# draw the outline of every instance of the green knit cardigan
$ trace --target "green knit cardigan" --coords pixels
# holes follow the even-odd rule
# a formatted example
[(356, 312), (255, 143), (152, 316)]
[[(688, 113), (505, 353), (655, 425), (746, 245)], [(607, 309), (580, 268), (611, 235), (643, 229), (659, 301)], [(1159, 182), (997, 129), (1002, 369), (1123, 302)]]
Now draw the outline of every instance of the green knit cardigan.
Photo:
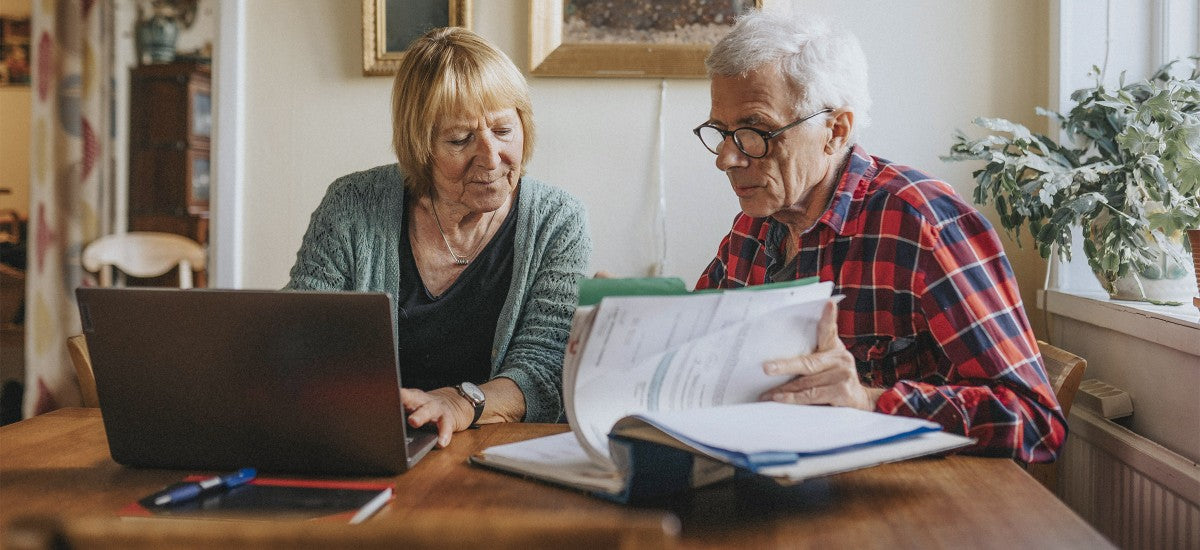
[[(491, 376), (511, 378), (524, 393), (527, 422), (555, 422), (562, 413), (562, 360), (577, 300), (578, 284), (586, 272), (592, 248), (588, 234), (585, 209), (578, 200), (561, 190), (526, 177), (520, 181), (511, 283), (495, 331), (492, 353)], [(402, 217), (405, 195), (403, 176), (394, 163), (341, 177), (331, 184), (321, 204), (313, 213), (286, 288), (304, 290), (383, 291), (397, 297), (400, 283), (399, 256)]]

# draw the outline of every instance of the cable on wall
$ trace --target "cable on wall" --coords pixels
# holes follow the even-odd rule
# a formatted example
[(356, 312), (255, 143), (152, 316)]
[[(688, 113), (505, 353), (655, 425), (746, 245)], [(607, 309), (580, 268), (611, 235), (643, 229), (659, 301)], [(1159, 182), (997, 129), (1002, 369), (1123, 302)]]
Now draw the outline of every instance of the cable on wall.
[(1158, 66), (1167, 63), (1170, 59), (1171, 30), (1170, 21), (1171, 4), (1170, 0), (1160, 0), (1158, 7), (1158, 12), (1159, 20), (1158, 24), (1159, 36), (1159, 59)]
[(656, 141), (656, 159), (657, 201), (654, 218), (654, 229), (657, 252), (657, 260), (652, 269), (652, 276), (662, 276), (666, 273), (667, 263), (666, 199), (665, 180), (665, 156), (666, 102), (667, 82), (664, 78), (660, 83), (660, 92), (658, 106), (658, 125)]
[(1111, 45), (1112, 10), (1111, 0), (1105, 0), (1105, 13), (1106, 17), (1105, 28), (1104, 53), (1103, 63), (1099, 77), (1102, 83), (1106, 75)]

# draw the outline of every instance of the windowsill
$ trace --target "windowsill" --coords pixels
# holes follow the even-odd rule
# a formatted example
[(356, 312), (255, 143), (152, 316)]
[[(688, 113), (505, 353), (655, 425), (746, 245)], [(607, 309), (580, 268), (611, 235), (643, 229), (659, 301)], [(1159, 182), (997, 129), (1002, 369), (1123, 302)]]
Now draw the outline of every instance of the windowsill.
[(1037, 297), (1038, 306), (1051, 314), (1058, 315), (1127, 334), (1137, 338), (1169, 347), (1196, 356), (1200, 356), (1200, 311), (1194, 305), (1166, 306), (1134, 301), (1112, 300), (1103, 292), (1040, 290)]

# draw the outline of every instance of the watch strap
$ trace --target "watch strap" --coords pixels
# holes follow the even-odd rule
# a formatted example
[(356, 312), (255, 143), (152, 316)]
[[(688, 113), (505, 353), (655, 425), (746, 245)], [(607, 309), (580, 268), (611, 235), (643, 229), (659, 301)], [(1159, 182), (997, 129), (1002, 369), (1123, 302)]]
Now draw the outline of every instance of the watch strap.
[(463, 389), (463, 384), (460, 383), (454, 387), (460, 395), (473, 405), (474, 409), (474, 416), (468, 428), (478, 428), (478, 421), (481, 417), (485, 406), (485, 400), (478, 400), (470, 395), (468, 392)]

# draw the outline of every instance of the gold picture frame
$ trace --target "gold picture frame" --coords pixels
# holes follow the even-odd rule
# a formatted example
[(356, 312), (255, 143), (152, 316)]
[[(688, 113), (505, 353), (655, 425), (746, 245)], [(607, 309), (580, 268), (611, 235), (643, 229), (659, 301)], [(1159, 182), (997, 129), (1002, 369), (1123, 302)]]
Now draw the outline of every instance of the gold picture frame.
[[(561, 0), (530, 0), (530, 74), (537, 76), (550, 76), (692, 78), (706, 78), (704, 60), (711, 48), (711, 44), (693, 43), (615, 42), (564, 42), (564, 29), (567, 25), (564, 16), (565, 2)], [(762, 9), (765, 0), (745, 0), (745, 4)], [(648, 0), (644, 3), (652, 7), (655, 3)], [(733, 21), (724, 21), (725, 26), (731, 26)]]
[[(404, 38), (397, 36), (398, 30), (388, 26), (389, 19), (394, 22), (402, 15), (394, 12), (402, 8), (414, 9), (420, 4), (411, 4), (401, 0), (362, 0), (363, 68), (363, 76), (385, 76), (394, 75), (403, 57), (403, 50), (414, 35)], [(430, 28), (444, 26), (456, 26), (472, 29), (472, 0), (445, 0), (447, 7), (447, 17), (443, 19), (432, 19), (417, 22), (418, 27)]]

